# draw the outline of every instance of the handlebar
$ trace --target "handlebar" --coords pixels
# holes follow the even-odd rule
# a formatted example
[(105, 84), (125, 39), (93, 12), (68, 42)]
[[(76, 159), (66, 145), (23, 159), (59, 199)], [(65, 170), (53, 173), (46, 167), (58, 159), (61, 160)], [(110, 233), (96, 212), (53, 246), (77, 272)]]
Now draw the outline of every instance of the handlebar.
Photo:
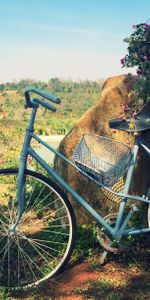
[(41, 96), (47, 100), (52, 101), (54, 103), (59, 104), (61, 103), (61, 99), (50, 93), (48, 93), (37, 88), (30, 86), (25, 89), (24, 93), (26, 101), (26, 108), (31, 107), (35, 107), (35, 103), (39, 104), (50, 110), (55, 111), (56, 111), (56, 108), (49, 104), (48, 103), (36, 98), (32, 99), (30, 98), (30, 94), (28, 93), (33, 93), (37, 94)]
[(33, 98), (32, 101), (32, 103), (36, 103), (41, 105), (47, 109), (48, 109), (54, 112), (56, 111), (56, 108), (48, 103), (41, 100), (42, 99)]

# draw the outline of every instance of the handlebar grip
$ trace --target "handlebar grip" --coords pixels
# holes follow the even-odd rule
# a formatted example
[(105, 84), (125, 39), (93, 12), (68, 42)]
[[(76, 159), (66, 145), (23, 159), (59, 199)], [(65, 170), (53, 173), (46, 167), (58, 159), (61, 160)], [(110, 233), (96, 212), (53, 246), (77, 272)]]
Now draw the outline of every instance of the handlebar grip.
[(109, 120), (109, 127), (113, 129), (116, 129), (124, 123), (122, 119), (118, 118), (116, 119)]
[(26, 88), (24, 92), (25, 93), (25, 97), (28, 103), (32, 100), (30, 100), (29, 92), (32, 92), (37, 94), (48, 100), (49, 100), (57, 104), (60, 104), (61, 103), (61, 99), (52, 94), (45, 92), (37, 88), (30, 86)]
[(48, 103), (43, 101), (44, 100), (42, 100), (35, 98), (34, 99), (33, 98), (31, 102), (36, 103), (41, 105), (47, 109), (48, 109), (54, 112), (56, 111), (56, 108)]

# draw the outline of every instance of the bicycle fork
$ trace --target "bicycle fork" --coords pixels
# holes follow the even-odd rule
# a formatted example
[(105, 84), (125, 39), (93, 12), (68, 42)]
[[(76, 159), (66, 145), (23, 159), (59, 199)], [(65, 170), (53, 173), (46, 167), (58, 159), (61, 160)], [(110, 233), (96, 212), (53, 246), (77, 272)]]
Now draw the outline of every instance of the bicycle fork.
[(24, 211), (25, 207), (25, 195), (26, 179), (25, 172), (27, 165), (28, 150), (30, 146), (31, 138), (31, 133), (35, 132), (34, 131), (34, 123), (37, 111), (37, 107), (34, 107), (32, 110), (31, 118), (29, 123), (29, 127), (26, 130), (25, 138), (24, 141), (23, 146), (20, 157), (20, 162), (18, 176), (17, 189), (17, 193), (16, 198), (17, 196), (18, 210), (18, 214), (16, 220), (12, 226), (10, 227), (10, 231), (14, 233), (16, 230), (17, 225), (18, 225)]

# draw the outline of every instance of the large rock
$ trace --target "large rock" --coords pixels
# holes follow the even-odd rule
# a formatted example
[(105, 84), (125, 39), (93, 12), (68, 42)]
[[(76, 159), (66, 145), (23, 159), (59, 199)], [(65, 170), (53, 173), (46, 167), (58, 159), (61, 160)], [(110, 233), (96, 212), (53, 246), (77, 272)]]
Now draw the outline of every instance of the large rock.
[[(119, 141), (126, 142), (128, 138), (128, 134), (120, 131), (113, 133), (108, 124), (109, 120), (113, 118), (119, 117), (121, 108), (120, 109), (121, 103), (125, 102), (127, 98), (127, 77), (123, 75), (109, 78), (105, 81), (102, 88), (102, 92), (98, 103), (87, 111), (77, 122), (73, 128), (60, 143), (59, 150), (62, 154), (71, 160), (72, 158), (73, 151), (79, 141), (81, 137), (84, 133), (92, 133), (113, 138)], [(98, 187), (94, 183), (90, 181), (70, 166), (63, 162), (61, 158), (55, 157), (55, 163), (54, 161), (55, 168), (60, 175), (81, 195), (99, 211), (100, 209), (103, 214), (107, 212), (111, 212), (116, 210), (118, 204), (114, 203), (119, 202), (119, 198), (109, 195)], [(80, 222), (82, 221), (86, 222), (87, 218), (82, 208), (80, 210), (78, 204), (74, 201), (72, 201), (72, 198), (68, 195), (74, 206), (77, 218)], [(136, 186), (133, 188), (137, 191), (140, 186), (138, 172), (136, 172), (135, 177)], [(117, 184), (116, 188), (118, 191), (122, 189), (122, 178)]]

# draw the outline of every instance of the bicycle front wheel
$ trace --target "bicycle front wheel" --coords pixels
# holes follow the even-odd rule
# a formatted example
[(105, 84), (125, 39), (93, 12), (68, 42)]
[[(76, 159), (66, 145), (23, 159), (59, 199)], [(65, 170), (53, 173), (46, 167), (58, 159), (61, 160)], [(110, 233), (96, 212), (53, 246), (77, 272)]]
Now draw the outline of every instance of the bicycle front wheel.
[(24, 290), (36, 286), (57, 273), (61, 270), (70, 257), (74, 247), (76, 228), (75, 217), (70, 203), (60, 188), (53, 182), (42, 175), (36, 173), (31, 171), (26, 171), (25, 202), (25, 209), (19, 223), (14, 231), (12, 229), (17, 217), (18, 209), (18, 205), (16, 195), (18, 170), (0, 170), (0, 286), (15, 290)]

